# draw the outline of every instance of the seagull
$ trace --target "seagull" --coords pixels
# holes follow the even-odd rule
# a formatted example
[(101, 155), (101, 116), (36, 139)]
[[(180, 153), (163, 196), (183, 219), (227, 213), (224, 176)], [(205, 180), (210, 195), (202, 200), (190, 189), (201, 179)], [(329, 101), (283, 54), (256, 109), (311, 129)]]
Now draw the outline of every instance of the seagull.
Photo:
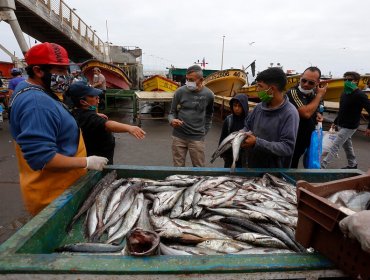
[(250, 42), (249, 45), (251, 46), (256, 42), (252, 41), (254, 42)]

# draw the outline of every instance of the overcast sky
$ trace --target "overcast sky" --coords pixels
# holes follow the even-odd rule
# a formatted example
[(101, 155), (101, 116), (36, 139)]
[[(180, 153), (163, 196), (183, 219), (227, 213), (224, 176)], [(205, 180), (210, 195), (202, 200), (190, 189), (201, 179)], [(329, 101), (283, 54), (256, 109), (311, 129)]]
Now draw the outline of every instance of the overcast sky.
[[(106, 30), (106, 20), (108, 20), (109, 39), (114, 45), (135, 46), (142, 48), (144, 69), (164, 69), (172, 64), (176, 67), (188, 67), (198, 60), (206, 59), (208, 69), (220, 69), (221, 63), (223, 37), (225, 35), (223, 69), (245, 67), (255, 60), (258, 71), (264, 70), (272, 63), (280, 63), (286, 69), (293, 69), (300, 72), (310, 65), (318, 66), (325, 75), (330, 72), (335, 76), (341, 76), (346, 70), (354, 70), (362, 73), (370, 73), (370, 0), (350, 1), (346, 0), (326, 1), (260, 0), (256, 1), (242, 0), (225, 1), (215, 0), (190, 0), (186, 1), (166, 0), (147, 1), (139, 0), (132, 1), (114, 0), (64, 0), (71, 7), (77, 9), (77, 13), (87, 24), (92, 26), (103, 41), (107, 41)], [(20, 50), (8, 24), (0, 21), (0, 42), (10, 50), (21, 56)], [(0, 50), (0, 61), (10, 59)]]

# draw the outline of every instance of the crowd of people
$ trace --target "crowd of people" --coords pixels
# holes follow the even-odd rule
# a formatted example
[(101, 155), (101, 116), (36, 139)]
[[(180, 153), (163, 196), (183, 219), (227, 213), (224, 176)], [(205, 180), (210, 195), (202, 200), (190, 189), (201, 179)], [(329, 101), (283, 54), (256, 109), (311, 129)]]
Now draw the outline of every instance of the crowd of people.
[[(11, 82), (13, 92), (10, 102), (10, 127), (12, 136), (15, 140), (22, 193), (28, 211), (34, 216), (89, 170), (101, 170), (108, 164), (112, 164), (115, 144), (113, 133), (129, 133), (137, 139), (143, 139), (146, 133), (138, 127), (109, 120), (107, 116), (98, 112), (99, 100), (104, 100), (106, 81), (99, 68), (94, 68), (94, 77), (90, 86), (80, 72), (74, 71), (72, 82), (69, 72), (69, 61), (67, 52), (62, 46), (52, 43), (43, 43), (34, 46), (25, 54), (27, 80), (21, 78), (19, 71), (14, 71), (14, 78)], [(316, 67), (310, 67), (305, 70), (297, 86), (285, 92), (287, 78), (282, 69), (273, 67), (260, 72), (255, 81), (261, 102), (249, 113), (248, 96), (238, 95), (230, 100), (231, 115), (225, 119), (219, 142), (231, 133), (240, 130), (251, 132), (242, 144), (237, 167), (262, 168), (297, 168), (300, 159), (310, 144), (310, 137), (316, 123), (323, 120), (321, 104), (328, 85), (320, 82), (321, 71)], [(168, 120), (173, 129), (172, 136), (173, 165), (177, 167), (185, 166), (185, 161), (188, 151), (193, 167), (205, 167), (205, 138), (211, 126), (214, 107), (214, 93), (203, 85), (203, 72), (200, 66), (194, 65), (187, 69), (185, 85), (177, 89), (174, 95)], [(345, 72), (344, 77), (344, 91), (341, 97), (338, 116), (335, 122), (338, 128), (338, 136), (329, 152), (322, 161), (322, 168), (327, 168), (342, 145), (348, 158), (348, 168), (358, 168), (350, 136), (358, 129), (362, 109), (366, 109), (370, 114), (370, 102), (365, 94), (358, 88), (359, 74), (355, 72)], [(72, 112), (58, 97), (61, 93), (70, 97), (74, 108)], [(226, 168), (231, 166), (232, 156), (229, 151), (222, 155)], [(370, 123), (364, 134), (370, 137)]]

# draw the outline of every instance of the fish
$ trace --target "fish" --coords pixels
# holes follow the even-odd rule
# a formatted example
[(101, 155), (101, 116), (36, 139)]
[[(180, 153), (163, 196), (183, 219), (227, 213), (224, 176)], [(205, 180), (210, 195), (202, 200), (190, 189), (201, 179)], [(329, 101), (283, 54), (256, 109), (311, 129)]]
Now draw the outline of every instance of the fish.
[(221, 155), (227, 150), (231, 148), (232, 144), (231, 144), (233, 139), (234, 139), (239, 132), (240, 131), (235, 131), (227, 136), (219, 145), (215, 152), (212, 154), (211, 158), (210, 163), (212, 163)]
[(143, 204), (140, 215), (137, 221), (136, 226), (138, 228), (148, 231), (152, 231), (154, 230), (152, 224), (150, 223), (149, 212), (149, 204), (151, 203), (148, 199), (144, 199)]
[(71, 222), (67, 228), (67, 232), (69, 232), (72, 228), (74, 224), (79, 218), (82, 215), (95, 203), (96, 197), (100, 192), (103, 188), (109, 185), (116, 179), (117, 175), (117, 174), (116, 170), (113, 170), (103, 177), (94, 187), (90, 193), (88, 197), (84, 202), (77, 213), (73, 218)]
[(142, 192), (137, 194), (135, 199), (125, 216), (123, 222), (121, 226), (114, 235), (109, 238), (106, 242), (107, 243), (112, 243), (117, 240), (118, 240), (123, 237), (125, 237), (128, 232), (132, 229), (140, 215), (143, 206), (144, 196)]
[(166, 192), (158, 194), (157, 194), (155, 199), (153, 202), (153, 210), (155, 215), (159, 215), (171, 209), (175, 205), (177, 201), (183, 193), (184, 189), (182, 187), (182, 189), (174, 191)]
[(220, 253), (229, 254), (238, 252), (242, 250), (249, 249), (253, 248), (254, 246), (234, 240), (214, 239), (210, 240), (207, 240), (197, 244), (196, 247), (201, 248), (210, 249)]
[(267, 224), (261, 223), (258, 225), (263, 228), (267, 231), (272, 235), (280, 240), (287, 245), (288, 248), (293, 250), (297, 252), (301, 252), (301, 248), (297, 246), (287, 234), (282, 230), (275, 226), (271, 224)]
[(122, 195), (127, 189), (127, 188), (131, 186), (131, 184), (130, 182), (126, 182), (128, 183), (122, 185), (117, 189), (114, 192), (107, 206), (104, 214), (104, 218), (103, 220), (104, 224), (106, 223), (111, 214), (118, 206)]
[(117, 252), (122, 250), (123, 249), (125, 245), (123, 244), (117, 246), (117, 245), (106, 244), (102, 243), (75, 243), (73, 244), (67, 244), (63, 246), (56, 249), (57, 252), (76, 252), (97, 253), (104, 253)]
[(120, 180), (116, 180), (109, 185), (102, 189), (102, 191), (97, 195), (95, 205), (96, 203), (96, 213), (98, 221), (97, 229), (98, 228), (99, 229), (103, 227), (104, 226), (103, 217), (108, 203), (108, 199), (109, 199), (112, 192), (120, 186), (124, 180), (125, 179), (118, 179)]
[(233, 162), (231, 166), (231, 170), (235, 170), (236, 164), (239, 158), (240, 147), (243, 141), (247, 138), (248, 134), (247, 132), (239, 132), (232, 141), (232, 146)]
[(203, 248), (187, 246), (179, 245), (170, 245), (169, 247), (179, 251), (183, 251), (191, 254), (192, 255), (221, 255), (221, 253), (215, 251), (207, 248)]
[(187, 252), (183, 250), (180, 250), (172, 248), (168, 246), (161, 242), (160, 241), (159, 247), (160, 245), (160, 250), (163, 256), (164, 255), (192, 255), (192, 254)]
[(265, 235), (251, 232), (245, 232), (247, 233), (242, 233), (236, 236), (235, 235), (235, 239), (249, 243), (256, 246), (268, 247), (286, 249), (288, 248), (287, 245), (280, 240), (276, 238), (269, 235)]
[(261, 223), (256, 224), (251, 221), (247, 220), (248, 219), (243, 219), (231, 217), (226, 217), (221, 219), (220, 218), (220, 222), (225, 223), (234, 224), (242, 227), (248, 229), (246, 230), (250, 231), (266, 235), (270, 235), (268, 231), (264, 228), (260, 226)]
[(201, 198), (199, 202), (198, 201), (198, 205), (208, 207), (215, 207), (225, 202), (230, 200), (234, 197), (238, 190), (239, 189), (233, 189), (235, 190), (231, 190), (223, 195), (223, 196), (211, 198)]
[(86, 234), (88, 237), (89, 238), (93, 235), (97, 228), (98, 222), (97, 216), (96, 213), (96, 204), (95, 202), (89, 210), (86, 216), (86, 225), (87, 223), (86, 230)]
[(116, 210), (112, 213), (106, 224), (101, 228), (95, 232), (91, 238), (94, 240), (98, 239), (103, 233), (106, 229), (113, 225), (119, 220), (123, 217), (130, 208), (142, 184), (143, 183), (136, 183), (127, 189), (125, 193), (123, 193), (121, 197), (123, 198), (120, 203)]

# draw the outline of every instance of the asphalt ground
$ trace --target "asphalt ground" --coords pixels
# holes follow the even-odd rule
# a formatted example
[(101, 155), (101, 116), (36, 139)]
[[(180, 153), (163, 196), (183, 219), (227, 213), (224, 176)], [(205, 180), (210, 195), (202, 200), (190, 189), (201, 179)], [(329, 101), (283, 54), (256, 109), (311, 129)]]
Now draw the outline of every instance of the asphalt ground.
[[(6, 118), (3, 123), (0, 123), (0, 227), (0, 244), (4, 241), (26, 222), (30, 217), (24, 208), (20, 191), (17, 162), (15, 157), (14, 142), (10, 134), (8, 121)], [(147, 132), (145, 140), (137, 140), (129, 134), (116, 134), (116, 144), (114, 160), (114, 164), (153, 166), (172, 166), (171, 141), (171, 128), (166, 119), (159, 119), (155, 120), (142, 120), (142, 128)], [(209, 164), (210, 157), (217, 147), (222, 125), (219, 112), (216, 110), (212, 126), (206, 138), (206, 151), (207, 167), (223, 167), (223, 162), (219, 157), (213, 164)], [(358, 168), (366, 172), (370, 167), (370, 138), (365, 136), (362, 131), (357, 131), (353, 138), (354, 147), (358, 162)], [(125, 123), (133, 123), (133, 117), (131, 113), (111, 111), (108, 115), (111, 119)], [(330, 168), (340, 168), (346, 166), (347, 162), (343, 150), (341, 150), (337, 161), (330, 165)], [(192, 166), (188, 155), (186, 166)], [(125, 103), (123, 107), (128, 107)]]

